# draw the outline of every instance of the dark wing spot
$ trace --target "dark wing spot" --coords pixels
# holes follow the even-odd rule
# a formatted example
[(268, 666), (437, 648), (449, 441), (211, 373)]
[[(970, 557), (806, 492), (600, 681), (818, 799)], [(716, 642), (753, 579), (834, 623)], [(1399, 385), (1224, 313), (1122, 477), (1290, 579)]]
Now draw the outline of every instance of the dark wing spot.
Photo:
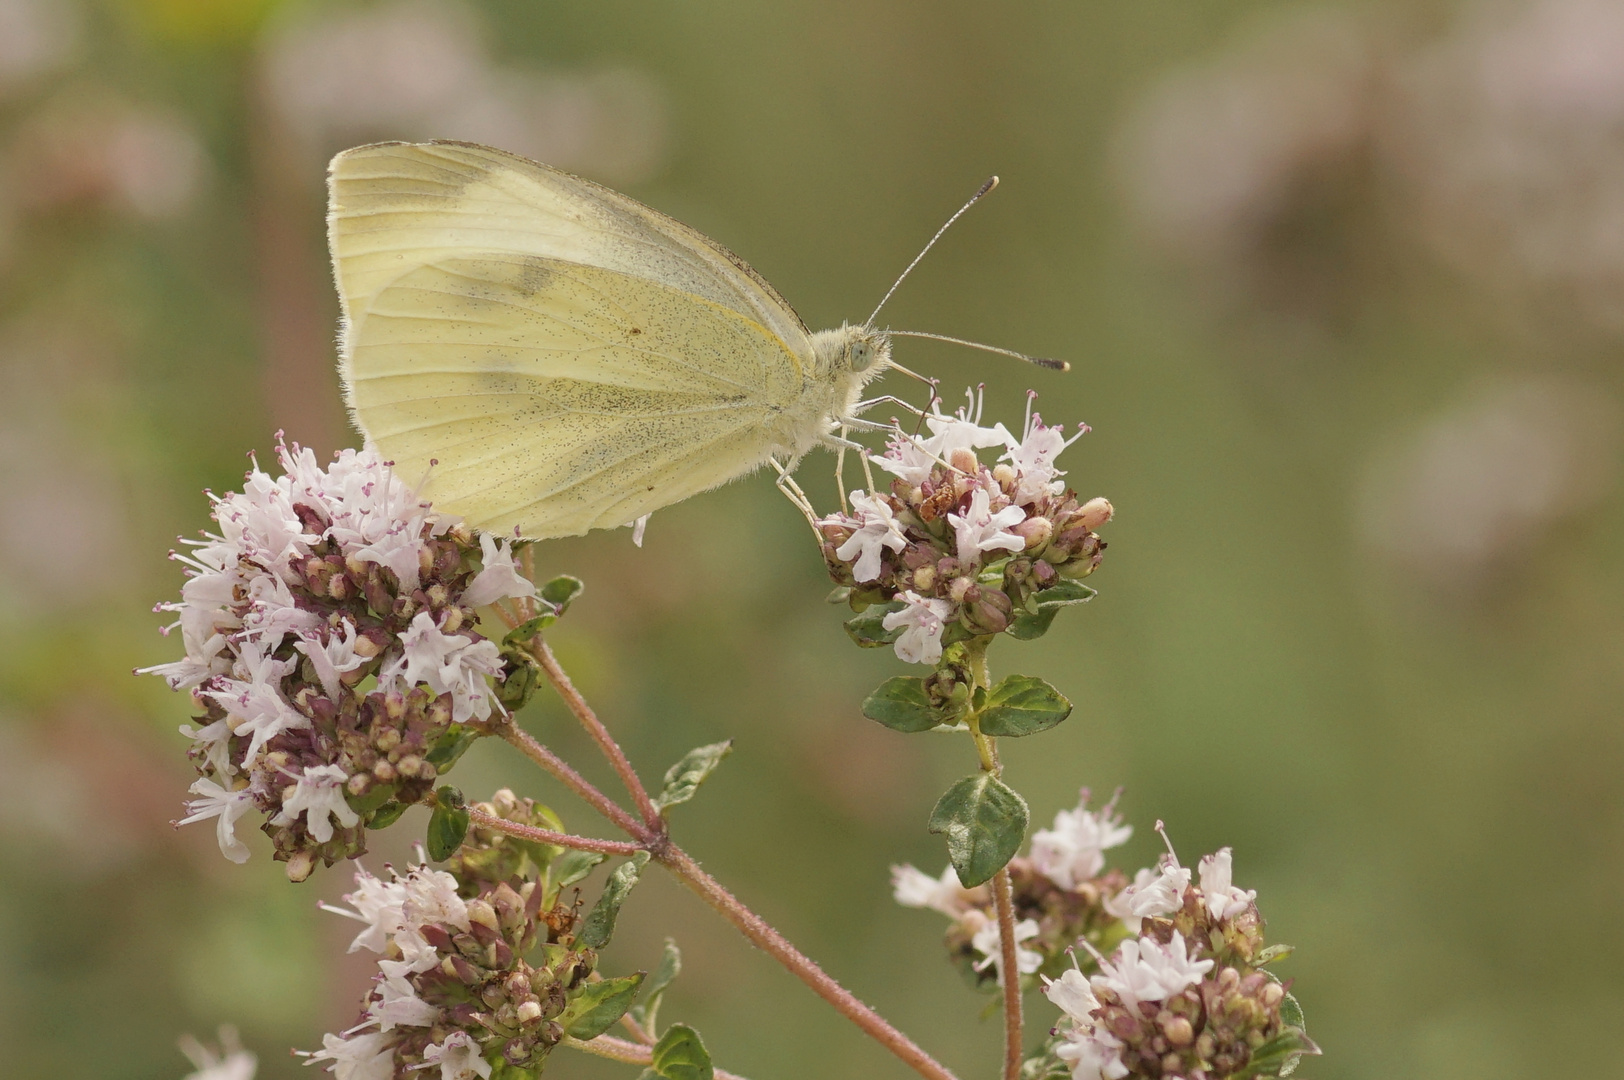
[(528, 295), (533, 296), (548, 287), (554, 275), (554, 270), (548, 265), (549, 261), (537, 256), (525, 256), (522, 262), (522, 267), (513, 285)]

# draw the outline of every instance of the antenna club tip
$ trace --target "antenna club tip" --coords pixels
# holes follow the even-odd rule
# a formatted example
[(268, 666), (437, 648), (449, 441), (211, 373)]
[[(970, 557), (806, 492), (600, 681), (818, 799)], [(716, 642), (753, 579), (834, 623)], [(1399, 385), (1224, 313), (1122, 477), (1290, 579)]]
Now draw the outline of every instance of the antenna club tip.
[(992, 191), (998, 186), (1000, 179), (997, 175), (993, 175), (983, 184), (976, 194), (975, 199), (983, 197)]

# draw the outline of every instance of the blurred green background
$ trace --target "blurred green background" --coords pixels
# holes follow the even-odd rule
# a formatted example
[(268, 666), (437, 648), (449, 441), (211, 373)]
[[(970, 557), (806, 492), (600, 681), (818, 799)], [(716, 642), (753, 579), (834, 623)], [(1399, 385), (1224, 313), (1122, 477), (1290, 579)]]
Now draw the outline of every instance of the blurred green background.
[[(1154, 859), (1161, 817), (1186, 861), (1232, 843), (1238, 883), (1255, 889), (1325, 1056), (1302, 1070), (1317, 1080), (1624, 1076), (1614, 1043), (1624, 1024), (1624, 724), (1624, 501), (1619, 488), (1624, 328), (1624, 8), (1614, 0), (1341, 4), (1137, 0), (1133, 3), (718, 2), (0, 0), (0, 769), (0, 1036), (7, 1077), (170, 1078), (188, 1071), (173, 1040), (235, 1022), (271, 1077), (306, 1076), (284, 1052), (351, 1023), (368, 972), (341, 952), (349, 925), (315, 908), (348, 887), (343, 867), (292, 888), (263, 847), (241, 868), (220, 858), (210, 828), (171, 831), (187, 782), (184, 698), (128, 671), (176, 656), (148, 609), (182, 580), (164, 550), (207, 524), (203, 488), (229, 489), (277, 428), (325, 453), (350, 444), (331, 369), (336, 312), (323, 251), (323, 163), (336, 149), (381, 138), (460, 137), (503, 145), (616, 186), (716, 237), (752, 261), (814, 328), (863, 317), (929, 233), (991, 172), (1006, 185), (951, 233), (887, 308), (889, 322), (1072, 359), (1067, 377), (928, 342), (900, 342), (898, 359), (955, 387), (986, 380), (991, 413), (1014, 424), (1031, 386), (1046, 417), (1094, 426), (1063, 460), (1078, 491), (1116, 503), (1098, 599), (1037, 643), (996, 648), (993, 667), (1044, 675), (1080, 705), (1054, 734), (1006, 746), (1009, 775), (1043, 823), (1083, 786), (1126, 789), (1129, 870)], [(554, 644), (640, 766), (654, 776), (691, 745), (733, 736), (737, 753), (678, 819), (678, 838), (748, 902), (967, 1079), (994, 1074), (999, 1033), (939, 953), (940, 919), (890, 902), (889, 862), (945, 863), (923, 823), (937, 792), (974, 765), (963, 739), (895, 735), (861, 718), (857, 703), (898, 661), (850, 647), (800, 518), (759, 476), (655, 515), (640, 551), (622, 530), (543, 546), (541, 567), (588, 580)], [(655, 876), (632, 897), (608, 965), (647, 968), (670, 932), (688, 959), (663, 1015), (699, 1026), (721, 1065), (759, 1080), (909, 1074), (666, 878)], [(482, 745), (457, 771), (470, 794), (505, 782), (552, 802), (577, 829), (598, 827), (552, 783)], [(550, 700), (522, 719), (598, 778), (588, 747)], [(630, 1078), (628, 1069), (559, 1052), (553, 1075)], [(422, 818), (406, 818), (370, 860), (403, 859)], [(801, 476), (830, 507), (829, 457), (813, 455)]]

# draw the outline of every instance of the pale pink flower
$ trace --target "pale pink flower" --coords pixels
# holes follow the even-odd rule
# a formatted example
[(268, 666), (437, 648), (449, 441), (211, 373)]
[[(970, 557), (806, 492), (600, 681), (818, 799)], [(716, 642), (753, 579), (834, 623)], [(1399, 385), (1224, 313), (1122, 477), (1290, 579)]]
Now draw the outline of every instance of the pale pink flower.
[(909, 663), (935, 664), (942, 656), (941, 638), (946, 620), (952, 613), (952, 604), (946, 600), (925, 598), (911, 591), (905, 591), (897, 596), (907, 604), (903, 609), (886, 614), (882, 621), (883, 628), (888, 631), (905, 628), (894, 644), (894, 651), (898, 658)]

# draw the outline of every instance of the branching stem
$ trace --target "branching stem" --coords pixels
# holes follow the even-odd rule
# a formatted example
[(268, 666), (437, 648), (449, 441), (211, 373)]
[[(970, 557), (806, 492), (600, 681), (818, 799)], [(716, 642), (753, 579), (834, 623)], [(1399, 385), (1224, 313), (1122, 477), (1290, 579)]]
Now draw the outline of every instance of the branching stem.
[(649, 831), (664, 835), (664, 821), (627, 757), (563, 670), (547, 643), (539, 636), (531, 640), (533, 653), (550, 683), (596, 743), (629, 792)]
[[(538, 637), (531, 642), (534, 656), (549, 680), (615, 768), (645, 816), (640, 823), (556, 755), (508, 719), (491, 728), (634, 839), (623, 847), (629, 853), (643, 849), (752, 941), (772, 956), (845, 1016), (927, 1080), (957, 1080), (954, 1074), (844, 987), (728, 891), (667, 837), (664, 821), (619, 746), (565, 674), (549, 648)], [(567, 1042), (586, 1051), (644, 1064), (650, 1061), (648, 1048), (604, 1035), (586, 1043)], [(549, 842), (603, 851), (609, 842), (545, 832)], [(632, 1051), (642, 1055), (637, 1058), (618, 1056)], [(487, 826), (500, 829), (509, 822)]]
[(518, 823), (485, 813), (475, 807), (469, 806), (470, 824), (522, 839), (580, 850), (597, 852), (608, 855), (632, 856), (645, 847), (640, 844), (631, 842), (607, 840), (562, 833)]

